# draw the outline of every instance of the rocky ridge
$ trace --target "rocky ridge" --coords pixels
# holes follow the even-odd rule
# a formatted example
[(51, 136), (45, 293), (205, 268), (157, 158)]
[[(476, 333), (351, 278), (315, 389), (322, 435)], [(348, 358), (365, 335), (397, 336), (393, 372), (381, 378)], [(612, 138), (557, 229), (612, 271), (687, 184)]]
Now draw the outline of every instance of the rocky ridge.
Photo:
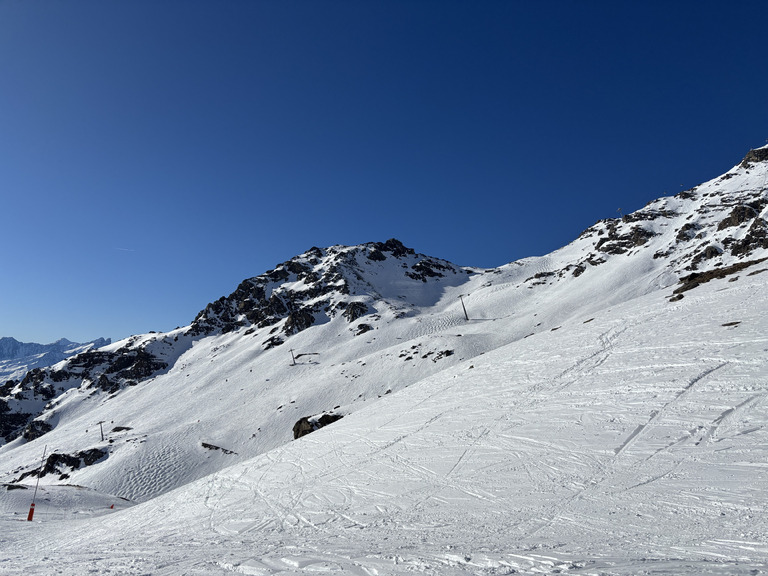
[[(84, 352), (52, 367), (31, 369), (21, 380), (10, 380), (0, 387), (0, 437), (9, 442), (20, 436), (30, 441), (51, 430), (56, 406), (54, 398), (75, 387), (89, 395), (102, 393), (110, 395), (163, 373), (196, 341), (212, 335), (243, 331), (243, 336), (256, 336), (258, 331), (265, 331), (262, 347), (267, 350), (283, 344), (288, 337), (338, 316), (344, 318), (356, 335), (366, 333), (379, 319), (385, 309), (400, 317), (409, 314), (414, 307), (408, 300), (387, 292), (394, 286), (413, 292), (435, 282), (460, 283), (466, 279), (468, 271), (443, 260), (418, 254), (394, 238), (384, 242), (372, 242), (357, 246), (335, 246), (324, 249), (315, 247), (261, 275), (243, 281), (233, 293), (206, 306), (188, 326), (166, 334), (156, 333), (132, 337), (109, 347)], [(378, 284), (371, 276), (372, 267), (387, 280)]]
[(701, 276), (715, 270), (732, 270), (734, 274), (748, 262), (760, 263), (760, 256), (768, 247), (768, 146), (749, 152), (740, 163), (721, 176), (671, 197), (664, 197), (650, 202), (639, 210), (621, 217), (602, 220), (585, 230), (572, 245), (581, 252), (563, 267), (539, 272), (526, 280), (534, 285), (543, 284), (572, 275), (577, 277), (587, 270), (604, 264), (612, 258), (651, 257), (683, 285), (688, 284), (692, 274)]
[(407, 306), (407, 302), (392, 303), (380, 287), (375, 285), (367, 271), (374, 264), (391, 263), (389, 273), (395, 272), (396, 282), (413, 282), (425, 284), (431, 279), (443, 278), (449, 275), (465, 278), (467, 271), (446, 261), (418, 254), (394, 238), (384, 242), (373, 242), (354, 247), (338, 246), (322, 249), (315, 247), (261, 275), (242, 282), (233, 293), (210, 304), (200, 312), (191, 325), (189, 333), (196, 336), (230, 332), (243, 328), (261, 329), (270, 327), (276, 336), (270, 340), (269, 346), (280, 345), (284, 338), (302, 331), (315, 324), (323, 323), (338, 315), (342, 315), (351, 323), (374, 312), (374, 302), (383, 302), (391, 308)]

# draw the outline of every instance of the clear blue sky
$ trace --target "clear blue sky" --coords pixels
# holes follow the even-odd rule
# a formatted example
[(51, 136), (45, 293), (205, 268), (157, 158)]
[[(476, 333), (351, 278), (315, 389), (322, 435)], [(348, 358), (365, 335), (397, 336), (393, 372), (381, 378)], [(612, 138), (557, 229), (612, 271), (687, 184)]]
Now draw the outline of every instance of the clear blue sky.
[(723, 173), (768, 137), (767, 2), (660, 1), (246, 0), (0, 0), (0, 267), (0, 335), (27, 341), (112, 339), (188, 324), (207, 303), (233, 291), (238, 283), (312, 247), (399, 239), (415, 250), (465, 265), (490, 267), (557, 249), (600, 218), (613, 217)]

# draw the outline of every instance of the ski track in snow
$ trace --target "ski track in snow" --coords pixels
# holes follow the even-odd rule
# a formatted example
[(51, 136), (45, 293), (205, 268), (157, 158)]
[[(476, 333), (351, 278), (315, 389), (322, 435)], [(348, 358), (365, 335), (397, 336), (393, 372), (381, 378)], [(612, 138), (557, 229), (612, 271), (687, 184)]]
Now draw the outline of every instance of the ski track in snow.
[[(450, 520), (429, 520), (430, 502), (445, 504), (457, 499), (469, 500), (493, 506), (494, 513), (521, 517), (521, 508), (464, 478), (455, 479), (476, 454), (482, 452), (485, 439), (494, 438), (487, 448), (489, 454), (498, 455), (519, 444), (508, 440), (522, 440), (508, 435), (505, 442), (498, 442), (502, 432), (513, 432), (520, 424), (507, 425), (508, 414), (502, 413), (488, 426), (465, 429), (468, 439), (462, 448), (455, 438), (449, 443), (453, 456), (444, 471), (435, 466), (435, 453), (427, 464), (412, 457), (419, 436), (438, 426), (441, 419), (451, 417), (450, 411), (441, 411), (417, 427), (397, 426), (398, 420), (413, 419), (413, 414), (446, 394), (449, 384), (433, 391), (417, 402), (403, 415), (385, 422), (381, 427), (389, 429), (389, 440), (378, 443), (368, 435), (353, 436), (350, 440), (369, 446), (365, 459), (351, 462), (344, 470), (357, 469), (377, 461), (391, 477), (406, 476), (415, 486), (396, 495), (386, 494), (388, 500), (404, 499), (409, 503), (402, 517), (413, 519), (396, 525), (399, 530), (426, 533), (450, 526)], [(524, 459), (527, 478), (562, 480), (564, 465), (576, 467), (564, 478), (571, 478), (570, 496), (523, 519), (518, 519), (515, 528), (529, 539), (534, 539), (544, 532), (569, 525), (582, 530), (590, 524), (573, 521), (579, 506), (595, 504), (615, 492), (626, 493), (642, 489), (673, 475), (686, 461), (665, 464), (665, 469), (642, 481), (617, 490), (640, 465), (672, 447), (676, 443), (645, 456), (644, 450), (632, 451), (644, 435), (650, 435), (669, 412), (695, 392), (696, 385), (728, 366), (728, 362), (721, 362), (696, 373), (651, 412), (647, 421), (633, 429), (612, 455), (595, 457), (594, 465), (585, 464), (565, 446), (556, 451), (554, 443), (544, 443), (550, 455), (548, 463), (536, 462), (529, 452)], [(519, 390), (512, 402), (517, 412), (524, 412), (544, 403), (543, 395), (563, 394), (583, 376), (600, 369), (616, 351), (622, 335), (628, 329), (614, 327), (598, 335), (599, 346), (556, 374), (550, 387), (545, 390), (540, 386)], [(337, 476), (336, 493), (345, 496), (332, 502), (336, 517), (325, 522), (335, 524), (344, 521), (344, 529), (370, 529), (375, 523), (364, 524), (341, 511), (352, 502), (376, 497), (378, 492), (364, 488), (365, 482), (340, 481), (346, 476)], [(498, 560), (485, 562), (495, 570), (507, 568), (535, 572), (579, 571), (579, 562), (540, 559), (532, 555), (528, 565)], [(470, 555), (446, 554), (440, 561), (436, 557), (424, 562), (424, 566), (440, 566), (440, 571), (461, 566), (461, 571), (475, 569)], [(712, 422), (716, 427), (734, 413), (755, 403), (759, 396), (753, 395), (738, 405), (722, 412)], [(499, 407), (509, 405), (501, 398), (502, 390), (494, 389), (472, 400), (480, 404), (494, 398)], [(490, 467), (498, 470), (513, 464), (508, 457), (502, 457), (500, 462), (486, 463), (483, 472)], [(740, 570), (731, 563), (724, 567), (715, 565), (710, 573), (734, 573)], [(399, 560), (411, 570), (418, 570), (418, 561), (404, 557)], [(344, 448), (331, 438), (333, 454), (344, 454)], [(537, 445), (536, 439), (528, 437), (528, 444)], [(294, 498), (290, 506), (305, 503)], [(758, 542), (757, 550), (765, 550), (765, 544)], [(379, 458), (382, 451), (388, 455), (385, 459)], [(676, 566), (672, 557), (667, 566)]]
[[(572, 338), (568, 326), (530, 338), (448, 370), (310, 436), (119, 513), (93, 519), (71, 519), (68, 530), (74, 535), (61, 542), (56, 522), (2, 521), (9, 552), (0, 563), (0, 573), (48, 574), (57, 565), (61, 574), (244, 574), (283, 575), (322, 573), (367, 574), (758, 574), (766, 569), (768, 524), (764, 518), (768, 450), (755, 452), (752, 437), (765, 437), (766, 391), (753, 385), (766, 375), (766, 362), (748, 351), (768, 348), (759, 332), (724, 332), (717, 339), (693, 327), (672, 336), (665, 333), (667, 310), (650, 320), (645, 312), (630, 305), (591, 322)], [(159, 481), (173, 474), (181, 453), (159, 449), (135, 464), (153, 469)], [(709, 300), (700, 299), (679, 312), (704, 319)]]

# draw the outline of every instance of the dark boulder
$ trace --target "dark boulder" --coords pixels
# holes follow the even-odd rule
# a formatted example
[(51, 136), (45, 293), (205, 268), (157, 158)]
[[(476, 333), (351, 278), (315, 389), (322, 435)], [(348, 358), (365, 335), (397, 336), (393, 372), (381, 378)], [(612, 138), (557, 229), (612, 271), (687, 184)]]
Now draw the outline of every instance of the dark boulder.
[(271, 336), (264, 344), (264, 350), (269, 350), (273, 348), (283, 344), (284, 340), (278, 336)]
[(343, 418), (343, 415), (334, 413), (325, 413), (319, 416), (303, 417), (296, 422), (293, 427), (293, 431), (294, 439), (297, 439)]
[(362, 323), (358, 325), (356, 334), (354, 335), (358, 336), (373, 330), (373, 328), (370, 324)]
[(679, 229), (676, 238), (679, 241), (685, 241), (689, 240), (695, 236), (699, 228), (699, 225), (695, 223), (686, 223)]
[(718, 246), (709, 245), (703, 250), (705, 251), (699, 253), (691, 260), (690, 269), (697, 269), (699, 264), (703, 261), (718, 257), (722, 254), (722, 250)]

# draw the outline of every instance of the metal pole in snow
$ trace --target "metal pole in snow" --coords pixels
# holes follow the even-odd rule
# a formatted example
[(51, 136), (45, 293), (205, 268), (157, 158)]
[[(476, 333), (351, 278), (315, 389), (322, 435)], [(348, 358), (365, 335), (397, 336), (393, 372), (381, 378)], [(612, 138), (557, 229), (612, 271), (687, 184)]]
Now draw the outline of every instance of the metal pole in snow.
[(98, 423), (100, 427), (101, 437), (101, 441), (104, 441), (103, 426), (101, 425), (105, 422), (103, 421), (101, 421)]
[(293, 349), (290, 349), (291, 354), (292, 358), (292, 365), (295, 366), (296, 364), (295, 357), (293, 353), (294, 352)]
[(36, 494), (38, 490), (40, 478), (43, 472), (46, 450), (47, 452), (47, 445), (45, 445), (41, 462), (41, 466), (38, 472), (35, 490), (33, 494), (33, 498), (28, 515), (27, 521), (32, 521), (34, 516), (35, 506)]
[(461, 302), (465, 317), (466, 320), (469, 321), (469, 319), (465, 305), (463, 301), (463, 296), (465, 295), (459, 295), (459, 298)]

